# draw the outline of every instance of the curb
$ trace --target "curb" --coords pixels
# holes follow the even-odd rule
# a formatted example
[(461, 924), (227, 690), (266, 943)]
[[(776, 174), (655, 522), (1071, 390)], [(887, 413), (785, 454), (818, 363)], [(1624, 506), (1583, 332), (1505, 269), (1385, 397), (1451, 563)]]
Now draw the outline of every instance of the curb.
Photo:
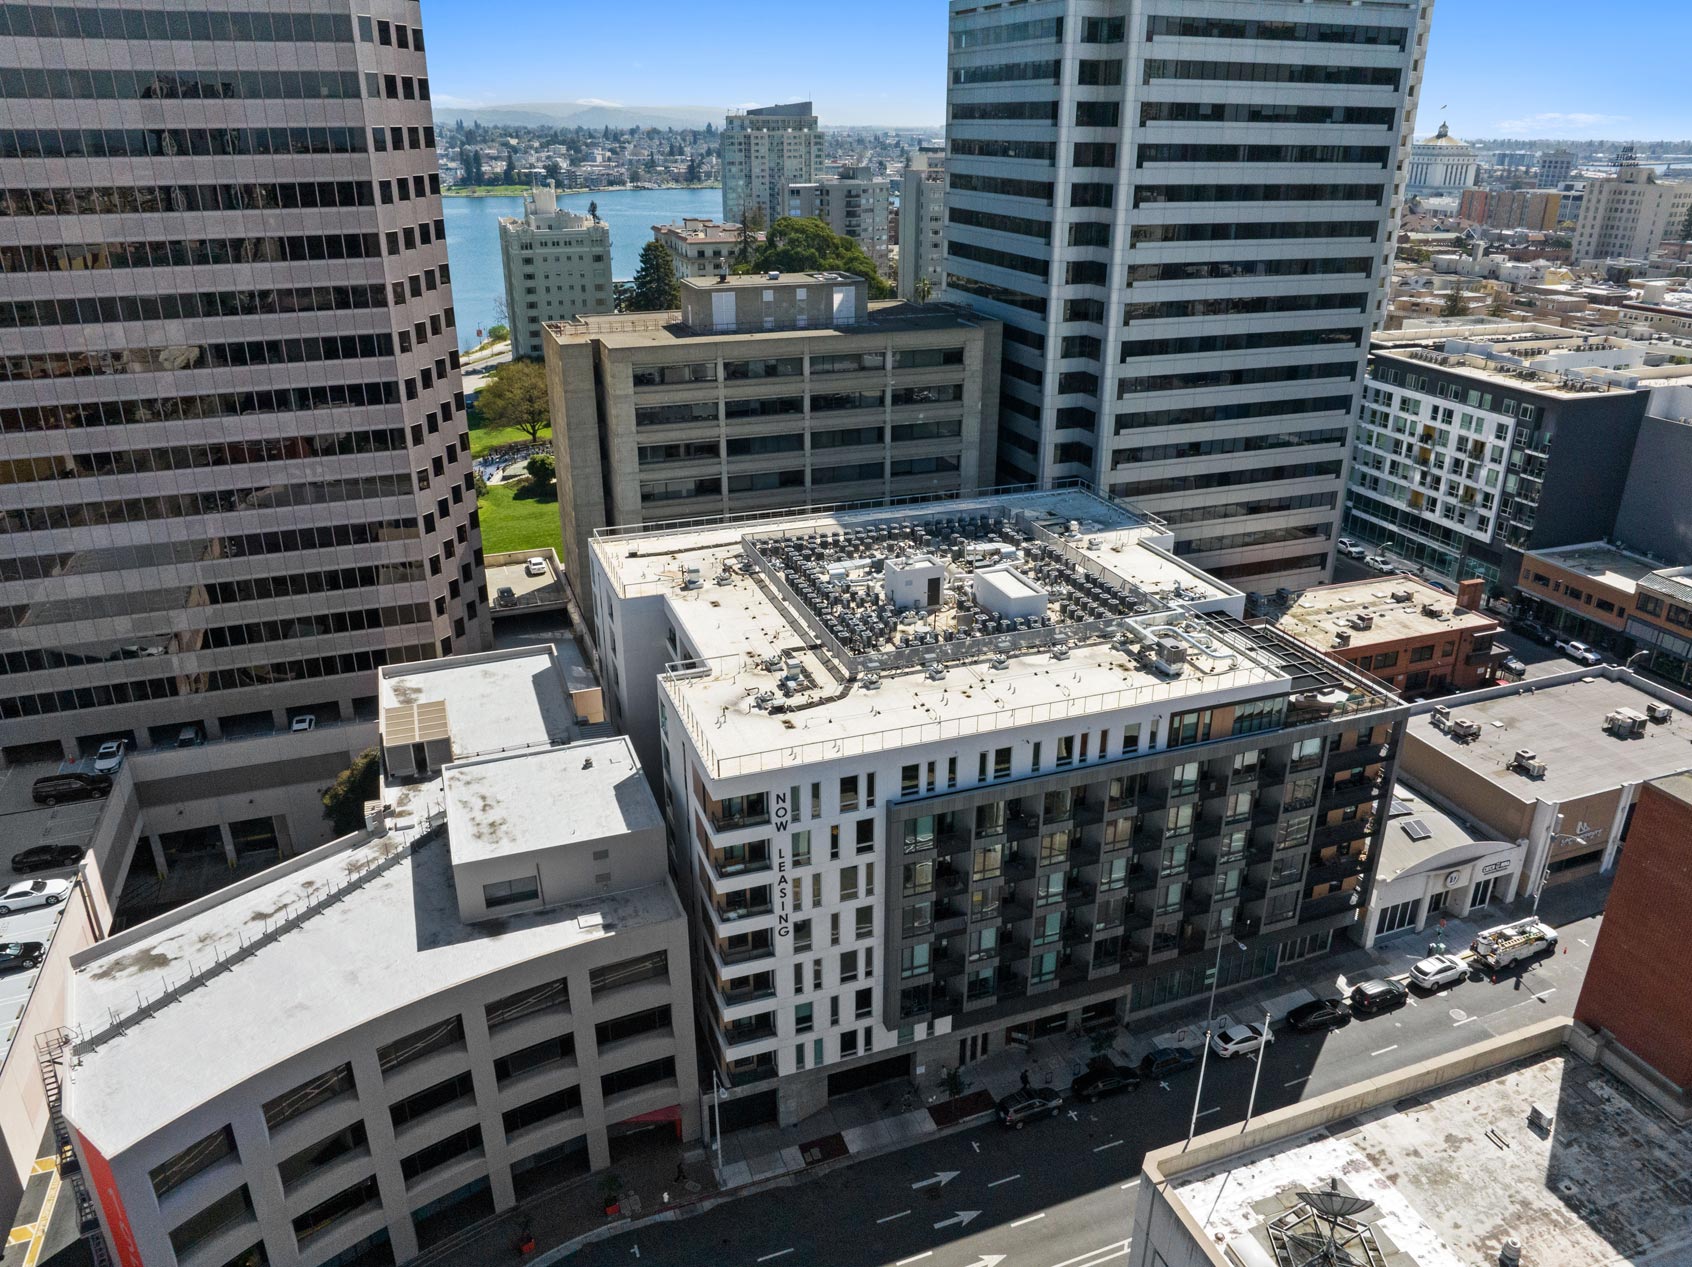
[(584, 1246), (629, 1231), (660, 1223), (677, 1221), (706, 1213), (721, 1205), (765, 1191), (794, 1186), (865, 1160), (895, 1152), (907, 1147), (955, 1134), (983, 1123), (993, 1116), (994, 1110), (986, 1110), (931, 1133), (896, 1141), (799, 1171), (790, 1171), (750, 1181), (686, 1203), (678, 1203), (640, 1218), (625, 1218), (590, 1231), (541, 1253), (532, 1260), (534, 1267), (549, 1267)]

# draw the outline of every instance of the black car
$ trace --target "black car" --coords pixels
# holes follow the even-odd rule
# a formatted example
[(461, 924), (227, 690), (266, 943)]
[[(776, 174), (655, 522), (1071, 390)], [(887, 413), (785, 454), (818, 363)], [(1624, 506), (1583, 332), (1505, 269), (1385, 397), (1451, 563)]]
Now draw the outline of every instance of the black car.
[(84, 851), (80, 847), (65, 845), (42, 845), (21, 851), (11, 859), (11, 870), (20, 873), (75, 867), (81, 860)]
[(1155, 1080), (1193, 1067), (1198, 1061), (1191, 1049), (1183, 1047), (1156, 1048), (1142, 1059), (1139, 1071), (1142, 1078)]
[(1137, 1088), (1141, 1081), (1139, 1074), (1129, 1067), (1117, 1064), (1105, 1058), (1100, 1058), (1091, 1062), (1087, 1071), (1074, 1081), (1070, 1092), (1078, 1098), (1092, 1103), (1104, 1095)]
[(112, 789), (113, 781), (110, 775), (68, 772), (38, 778), (32, 785), (32, 797), (38, 804), (51, 805), (65, 801), (82, 800), (106, 796)]
[(17, 942), (0, 944), (0, 974), (38, 965), (44, 953), (44, 945), (39, 942)]
[(1351, 1011), (1344, 999), (1337, 998), (1318, 998), (1289, 1010), (1285, 1021), (1294, 1029), (1302, 1033), (1343, 1026), (1351, 1021)]
[(997, 1102), (997, 1112), (1003, 1125), (1019, 1130), (1032, 1118), (1043, 1116), (1056, 1117), (1061, 1109), (1062, 1096), (1052, 1088), (1035, 1086), (1019, 1090)]
[(1352, 1013), (1357, 1016), (1368, 1016), (1391, 1010), (1403, 1005), (1409, 997), (1407, 988), (1396, 980), (1376, 979), (1361, 983), (1351, 990), (1349, 1000)]

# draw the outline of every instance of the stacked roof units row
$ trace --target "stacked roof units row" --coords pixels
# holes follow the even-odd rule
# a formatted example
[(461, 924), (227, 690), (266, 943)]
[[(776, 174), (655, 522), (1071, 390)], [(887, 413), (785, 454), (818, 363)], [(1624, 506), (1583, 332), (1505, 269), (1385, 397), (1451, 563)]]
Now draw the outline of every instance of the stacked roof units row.
[(1177, 559), (1166, 527), (1079, 489), (888, 509), (600, 535), (593, 547), (592, 611), (616, 722), (635, 736), (668, 818), (674, 873), (694, 921), (696, 991), (715, 1069), (748, 1116), (803, 1117), (834, 1093), (923, 1064), (961, 1064), (1029, 1032), (1152, 1010), (1203, 990), (1220, 946), (1223, 983), (1273, 973), (1280, 962), (1326, 949), (1332, 934), (1353, 924), (1369, 885), (1404, 705), (1378, 684), (1273, 631), (1240, 623), (1243, 595)]

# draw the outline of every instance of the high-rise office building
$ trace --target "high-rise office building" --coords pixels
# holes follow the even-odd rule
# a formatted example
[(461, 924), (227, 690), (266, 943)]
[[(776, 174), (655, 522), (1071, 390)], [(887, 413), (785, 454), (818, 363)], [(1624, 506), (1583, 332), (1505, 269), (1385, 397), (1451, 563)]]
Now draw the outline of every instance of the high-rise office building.
[(999, 474), (1008, 482), (1082, 477), (1159, 515), (1174, 529), (1177, 550), (1213, 574), (1254, 590), (1310, 583), (1326, 575), (1344, 482), (1345, 446), (1367, 336), (1382, 306), (1432, 3), (1407, 0), (1356, 10), (1270, 0), (1248, 7), (1181, 0), (1042, 0), (1006, 10), (954, 0), (950, 19), (946, 294), (1006, 321)]
[(890, 179), (875, 174), (869, 165), (844, 165), (836, 175), (809, 182), (789, 182), (786, 192), (785, 215), (821, 219), (837, 234), (856, 241), (884, 276), (889, 270), (892, 242), (889, 223), (892, 200)]
[(917, 299), (919, 281), (927, 281), (925, 291), (929, 297), (938, 297), (944, 284), (945, 171), (944, 148), (924, 146), (908, 155), (901, 190), (898, 224), (898, 295), (905, 299)]
[(823, 169), (823, 144), (811, 101), (758, 108), (728, 115), (719, 139), (723, 181), (723, 220), (744, 224), (749, 216), (761, 216), (765, 226), (786, 212), (786, 186), (790, 183), (815, 181)]
[(1541, 187), (1555, 189), (1572, 176), (1576, 157), (1571, 149), (1560, 148), (1540, 154), (1538, 165), (1538, 182)]
[[(0, 427), (6, 460), (0, 482), (0, 717), (7, 761), (85, 750), (106, 736), (142, 749), (373, 716), (377, 667), (481, 647), (489, 627), (419, 7), (408, 0), (230, 0), (208, 8), (13, 7), (0, 34), (6, 113), (0, 132), (0, 318), (7, 373), (0, 385)], [(320, 786), (340, 766), (310, 772)], [(249, 756), (241, 778), (262, 776)]]
[(549, 186), (526, 193), (523, 217), (501, 217), (499, 229), (505, 292), (514, 356), (539, 358), (542, 354), (542, 322), (568, 319), (581, 314), (613, 312), (614, 302), (609, 226), (595, 217), (559, 208), (556, 191)]

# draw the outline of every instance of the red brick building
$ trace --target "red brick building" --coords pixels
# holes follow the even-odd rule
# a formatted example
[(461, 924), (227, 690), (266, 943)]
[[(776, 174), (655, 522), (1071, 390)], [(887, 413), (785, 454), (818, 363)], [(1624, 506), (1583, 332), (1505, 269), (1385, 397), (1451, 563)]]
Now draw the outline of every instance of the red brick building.
[(1633, 819), (1575, 1013), (1578, 1021), (1610, 1033), (1619, 1044), (1682, 1090), (1692, 1087), (1692, 921), (1692, 773), (1652, 780), (1641, 787)]

